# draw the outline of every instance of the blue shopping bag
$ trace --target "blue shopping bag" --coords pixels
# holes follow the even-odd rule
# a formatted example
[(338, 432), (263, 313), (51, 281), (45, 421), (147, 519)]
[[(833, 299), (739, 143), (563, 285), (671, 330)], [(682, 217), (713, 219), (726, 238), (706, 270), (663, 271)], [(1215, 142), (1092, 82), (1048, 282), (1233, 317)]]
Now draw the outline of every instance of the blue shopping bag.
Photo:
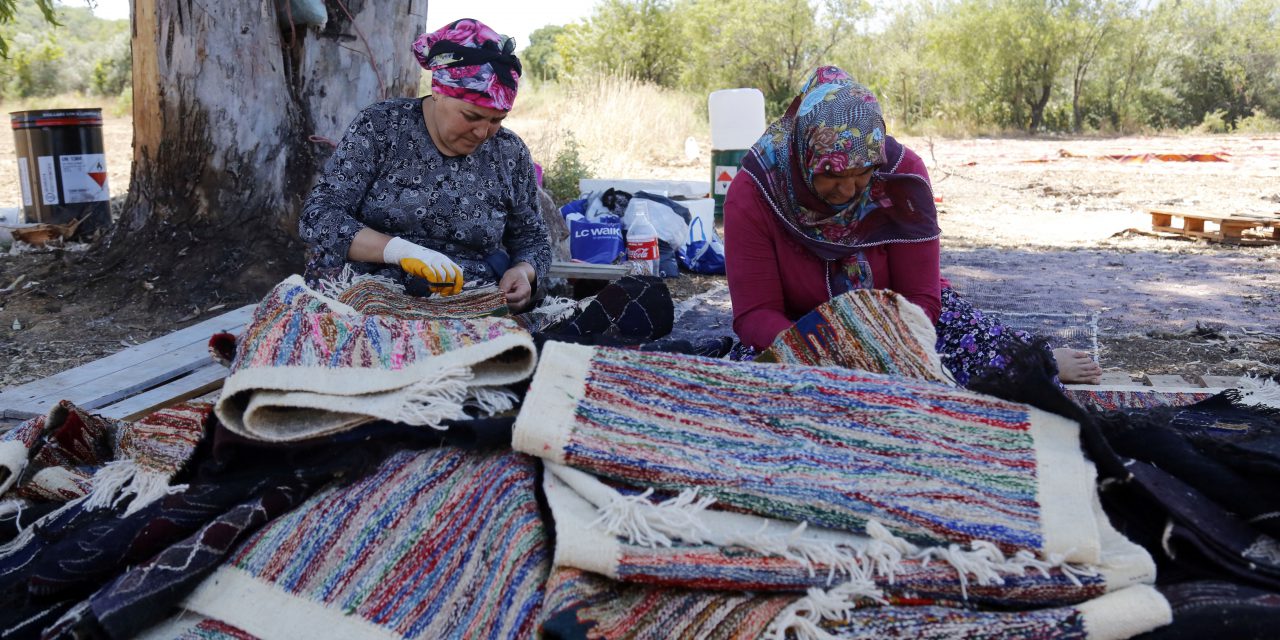
[(719, 239), (715, 236), (714, 231), (708, 237), (702, 217), (695, 217), (690, 225), (689, 238), (681, 252), (681, 258), (687, 268), (694, 272), (704, 274), (725, 274), (725, 261), (724, 248)]
[(621, 256), (625, 257), (625, 245), (621, 222), (591, 222), (584, 219), (573, 219), (568, 221), (570, 233), (570, 251), (572, 259), (597, 264), (613, 264), (619, 261)]

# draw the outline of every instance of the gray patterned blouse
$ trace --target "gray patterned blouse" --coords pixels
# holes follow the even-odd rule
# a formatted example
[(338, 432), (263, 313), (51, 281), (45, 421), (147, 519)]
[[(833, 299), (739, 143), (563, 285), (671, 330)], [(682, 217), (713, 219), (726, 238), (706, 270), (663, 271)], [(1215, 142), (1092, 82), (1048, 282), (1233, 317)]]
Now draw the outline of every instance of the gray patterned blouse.
[[(544, 221), (539, 213), (534, 171), (530, 151), (518, 136), (504, 128), (467, 156), (442, 156), (430, 138), (422, 114), (422, 98), (388, 100), (366, 107), (350, 126), (304, 204), (299, 223), (301, 237), (308, 245), (307, 281), (336, 276), (348, 261), (347, 254), (355, 234), (364, 226), (443, 253), (462, 267), (468, 281), (481, 280), (496, 281), (502, 274), (491, 265), (495, 253), (504, 252), (512, 265), (522, 261), (531, 263), (540, 279), (546, 274), (552, 257)], [(350, 261), (356, 273), (375, 273), (403, 283), (407, 276), (398, 266)]]

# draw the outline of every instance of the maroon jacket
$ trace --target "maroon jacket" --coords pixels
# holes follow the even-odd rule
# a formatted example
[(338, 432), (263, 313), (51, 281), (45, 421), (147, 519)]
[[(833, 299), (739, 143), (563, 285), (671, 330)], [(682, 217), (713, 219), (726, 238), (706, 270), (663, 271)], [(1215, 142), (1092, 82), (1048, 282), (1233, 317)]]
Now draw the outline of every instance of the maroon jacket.
[[(755, 183), (745, 171), (739, 171), (728, 191), (724, 205), (724, 226), (727, 279), (733, 307), (733, 327), (739, 338), (746, 344), (760, 349), (767, 348), (777, 335), (798, 319), (831, 298), (828, 286), (829, 270), (842, 267), (820, 259), (791, 237), (772, 211)], [(924, 242), (884, 244), (864, 250), (864, 256), (870, 264), (874, 286), (879, 289), (891, 289), (920, 306), (936, 324), (941, 308), (940, 291), (939, 240), (934, 239)], [(907, 149), (898, 171), (927, 177), (925, 166), (916, 154)]]

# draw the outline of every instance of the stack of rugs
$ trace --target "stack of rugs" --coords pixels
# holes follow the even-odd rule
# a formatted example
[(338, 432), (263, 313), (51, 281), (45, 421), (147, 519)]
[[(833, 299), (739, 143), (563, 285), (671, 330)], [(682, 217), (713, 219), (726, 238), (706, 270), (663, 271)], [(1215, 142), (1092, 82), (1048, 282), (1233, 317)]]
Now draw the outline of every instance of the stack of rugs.
[[(1099, 479), (1125, 486), (1138, 480), (1115, 477), (1116, 460), (1082, 449), (1082, 423), (1048, 411), (955, 387), (941, 368), (919, 310), (890, 292), (854, 292), (831, 301), (800, 329), (831, 336), (830, 341), (787, 335), (762, 362), (745, 363), (633, 349), (547, 341), (537, 355), (528, 324), (512, 317), (493, 290), (468, 292), (453, 305), (413, 298), (377, 279), (352, 279), (316, 290), (293, 277), (273, 288), (227, 354), (231, 372), (216, 406), (190, 403), (132, 424), (109, 422), (65, 405), (0, 437), (0, 637), (289, 638), (953, 638), (1127, 638), (1159, 629), (1173, 618), (1167, 594), (1155, 589), (1158, 559), (1112, 524), (1097, 488)], [(1263, 430), (1277, 421), (1256, 411), (1219, 409), (1191, 420), (1205, 433), (1230, 420)], [(1181, 520), (1171, 531), (1175, 545), (1203, 542), (1206, 532)], [(1177, 597), (1210, 604), (1216, 592), (1200, 583)], [(1102, 498), (1113, 507), (1129, 496), (1123, 488)], [(1233, 449), (1264, 455), (1250, 440)], [(1221, 558), (1232, 547), (1218, 543), (1209, 555)]]

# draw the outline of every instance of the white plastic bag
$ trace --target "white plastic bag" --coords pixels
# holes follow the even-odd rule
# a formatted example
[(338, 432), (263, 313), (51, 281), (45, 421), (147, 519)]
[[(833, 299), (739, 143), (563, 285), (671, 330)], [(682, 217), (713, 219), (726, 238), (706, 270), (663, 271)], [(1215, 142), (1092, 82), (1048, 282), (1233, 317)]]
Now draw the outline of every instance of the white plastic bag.
[(689, 225), (682, 216), (669, 206), (657, 200), (645, 198), (641, 193), (637, 193), (628, 204), (623, 220), (625, 228), (629, 230), (634, 219), (634, 207), (637, 200), (644, 199), (647, 206), (647, 217), (657, 231), (659, 239), (671, 247), (678, 253), (682, 250), (689, 238)]

